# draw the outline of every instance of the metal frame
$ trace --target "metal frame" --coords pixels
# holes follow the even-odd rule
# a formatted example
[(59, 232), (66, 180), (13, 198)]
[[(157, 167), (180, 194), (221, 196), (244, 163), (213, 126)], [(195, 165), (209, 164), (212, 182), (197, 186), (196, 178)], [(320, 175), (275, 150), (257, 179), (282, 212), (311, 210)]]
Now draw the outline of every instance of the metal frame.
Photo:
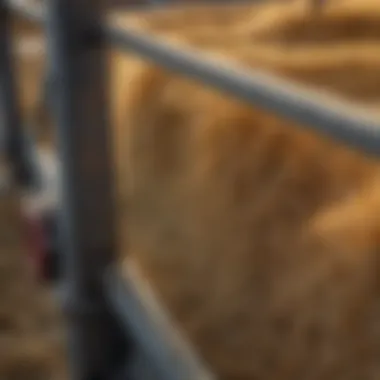
[[(75, 380), (113, 379), (117, 377), (116, 371), (133, 352), (142, 352), (155, 372), (155, 378), (181, 380), (208, 379), (213, 378), (190, 353), (178, 352), (176, 343), (164, 336), (141, 304), (132, 283), (124, 283), (113, 266), (115, 259), (114, 222), (109, 148), (107, 130), (107, 109), (103, 47), (107, 42), (135, 53), (156, 64), (190, 77), (258, 106), (300, 123), (369, 154), (380, 155), (380, 122), (358, 109), (332, 99), (323, 100), (316, 94), (287, 82), (256, 71), (250, 72), (224, 62), (214, 62), (189, 51), (180, 51), (154, 38), (133, 31), (102, 24), (101, 14), (105, 13), (105, 0), (50, 0), (47, 15), (42, 7), (21, 5), (9, 0), (0, 0), (0, 78), (4, 123), (9, 137), (10, 159), (16, 170), (26, 163), (22, 148), (23, 137), (17, 112), (13, 78), (11, 71), (10, 52), (7, 28), (9, 17), (8, 7), (35, 21), (47, 21), (50, 57), (54, 68), (57, 92), (55, 116), (58, 128), (63, 190), (61, 216), (62, 243), (66, 253), (67, 296), (65, 304), (72, 338), (72, 375)], [(149, 379), (140, 375), (135, 378)]]

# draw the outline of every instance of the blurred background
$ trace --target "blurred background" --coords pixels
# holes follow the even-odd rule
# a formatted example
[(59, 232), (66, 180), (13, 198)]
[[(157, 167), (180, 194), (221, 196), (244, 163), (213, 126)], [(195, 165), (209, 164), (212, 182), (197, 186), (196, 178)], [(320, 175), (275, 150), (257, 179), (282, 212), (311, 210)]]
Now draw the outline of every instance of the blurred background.
[[(20, 214), (20, 206), (18, 202), (18, 195), (3, 189), (0, 198), (0, 380), (67, 380), (67, 374), (63, 323), (59, 307), (51, 289), (35, 276), (35, 272), (26, 250), (28, 243), (25, 239), (25, 226)], [(36, 110), (41, 99), (41, 85), (44, 72), (45, 57), (44, 52), (44, 38), (40, 29), (27, 21), (14, 17), (12, 29), (14, 46), (14, 59), (23, 118), (28, 121), (36, 117)], [(140, 5), (145, 2), (135, 0), (109, 0), (110, 4), (115, 10), (132, 5)], [(374, 97), (372, 104), (377, 108), (380, 100)], [(356, 30), (347, 30), (348, 34), (355, 35)], [(188, 0), (172, 0), (176, 3), (185, 2)], [(316, 75), (314, 80), (317, 85), (319, 80)], [(289, 76), (297, 77), (298, 73), (293, 73)], [(302, 67), (299, 76), (302, 80)]]

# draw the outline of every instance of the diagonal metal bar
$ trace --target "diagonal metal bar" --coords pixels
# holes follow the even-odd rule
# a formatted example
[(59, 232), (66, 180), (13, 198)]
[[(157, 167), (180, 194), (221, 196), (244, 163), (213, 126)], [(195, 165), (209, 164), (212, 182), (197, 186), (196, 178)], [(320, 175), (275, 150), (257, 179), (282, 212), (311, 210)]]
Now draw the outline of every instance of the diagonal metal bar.
[(182, 338), (177, 330), (173, 329), (169, 318), (156, 302), (150, 288), (144, 281), (142, 277), (131, 262), (128, 266), (128, 276), (122, 276), (118, 268), (110, 268), (104, 279), (109, 298), (118, 312), (120, 319), (130, 330), (131, 336), (135, 338), (145, 354), (154, 366), (161, 379), (170, 380), (216, 380), (215, 376), (211, 373)]
[(365, 110), (327, 95), (322, 96), (316, 92), (257, 70), (249, 70), (227, 62), (215, 61), (189, 49), (185, 51), (179, 49), (152, 36), (124, 28), (107, 25), (103, 28), (111, 43), (125, 50), (129, 50), (158, 65), (194, 79), (237, 97), (251, 104), (262, 108), (302, 124), (305, 128), (309, 128), (370, 154), (380, 156), (380, 118), (369, 115)]
[[(364, 110), (356, 106), (327, 95), (322, 96), (314, 91), (306, 89), (291, 82), (274, 77), (263, 72), (248, 70), (231, 63), (218, 61), (202, 56), (197, 52), (189, 50), (183, 51), (150, 35), (145, 35), (139, 32), (111, 25), (104, 25), (103, 30), (108, 40), (113, 44), (124, 50), (131, 51), (158, 65), (192, 78), (242, 99), (252, 104), (293, 120), (305, 126), (366, 153), (378, 156), (380, 152), (380, 117), (371, 116)], [(24, 8), (23, 13), (36, 13), (30, 5), (27, 12)], [(15, 0), (7, 0), (11, 5)], [(43, 11), (39, 14), (43, 18)]]

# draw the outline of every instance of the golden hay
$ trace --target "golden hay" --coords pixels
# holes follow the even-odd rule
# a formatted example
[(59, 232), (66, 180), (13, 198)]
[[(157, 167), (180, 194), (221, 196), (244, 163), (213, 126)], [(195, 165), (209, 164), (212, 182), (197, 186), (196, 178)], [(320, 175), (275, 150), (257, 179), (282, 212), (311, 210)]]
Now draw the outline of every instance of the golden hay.
[(63, 380), (67, 378), (64, 347), (64, 332), (59, 315), (49, 294), (37, 284), (31, 275), (26, 255), (25, 248), (22, 244), (21, 228), (18, 210), (19, 205), (15, 195), (9, 196), (2, 195), (0, 201), (0, 300), (0, 379), (5, 380)]
[[(117, 162), (128, 210), (122, 235), (128, 238), (130, 250), (163, 301), (200, 353), (223, 380), (282, 379), (377, 379), (380, 375), (379, 355), (378, 258), (378, 230), (379, 168), (377, 162), (287, 121), (139, 61), (118, 56), (113, 67), (114, 86), (115, 138), (119, 148)], [(177, 41), (197, 46), (205, 41), (205, 48), (249, 67), (261, 67), (318, 88), (324, 88), (340, 96), (370, 105), (379, 101), (379, 70), (380, 51), (377, 46), (377, 31), (380, 8), (376, 2), (343, 0), (326, 8), (318, 17), (300, 11), (297, 4), (282, 15), (283, 5), (271, 5), (255, 13), (252, 24), (240, 23), (235, 30), (246, 31), (245, 43), (238, 41), (234, 47), (226, 32), (226, 43), (206, 35), (178, 32)], [(264, 18), (275, 19), (271, 27), (265, 27)]]
[[(377, 162), (290, 122), (142, 62), (137, 58), (112, 51), (110, 60), (113, 136), (120, 197), (126, 204), (127, 215), (122, 215), (121, 238), (129, 241), (129, 248), (162, 300), (185, 333), (222, 380), (318, 379), (322, 380), (378, 379), (380, 375), (379, 354), (379, 320), (377, 272), (379, 167)], [(371, 107), (380, 104), (379, 42), (380, 6), (376, 0), (331, 0), (318, 14), (310, 12), (303, 2), (259, 6), (218, 16), (205, 13), (182, 14), (181, 22), (154, 16), (144, 18), (137, 14), (120, 20), (133, 19), (133, 26), (165, 37), (174, 43), (192, 46), (215, 57), (223, 56), (249, 68), (261, 68)], [(196, 29), (198, 18), (202, 27)]]
[[(37, 284), (30, 272), (30, 268), (21, 232), (22, 230), (19, 211), (19, 204), (17, 194), (7, 195), (1, 192), (0, 203), (0, 376), (1, 380), (62, 380), (67, 379), (65, 356), (64, 332), (61, 319), (57, 311), (56, 306), (47, 291)], [(38, 76), (42, 73), (41, 55), (29, 55), (19, 54), (23, 50), (16, 49), (15, 53), (16, 71), (20, 76), (20, 89), (22, 109), (25, 114), (30, 114), (37, 95)], [(33, 39), (38, 34), (35, 28), (29, 24), (17, 20), (14, 26), (16, 46), (20, 46), (24, 40)]]

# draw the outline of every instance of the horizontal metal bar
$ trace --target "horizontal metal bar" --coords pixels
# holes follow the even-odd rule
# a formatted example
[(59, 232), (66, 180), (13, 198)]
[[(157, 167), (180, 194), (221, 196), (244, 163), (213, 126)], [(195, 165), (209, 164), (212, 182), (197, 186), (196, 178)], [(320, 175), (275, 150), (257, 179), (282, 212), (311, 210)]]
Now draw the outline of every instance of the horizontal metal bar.
[(322, 96), (316, 92), (308, 90), (301, 86), (297, 86), (293, 83), (262, 72), (240, 68), (236, 65), (214, 60), (204, 57), (199, 57), (199, 53), (189, 49), (182, 51), (150, 35), (144, 35), (140, 32), (117, 27), (110, 25), (105, 25), (104, 30), (110, 42), (125, 50), (129, 50), (159, 65), (212, 86), (262, 108), (288, 118), (369, 154), (380, 155), (380, 120), (370, 116), (361, 108), (326, 95)]
[[(136, 280), (139, 277), (133, 275), (123, 278), (118, 268), (110, 269), (105, 278), (105, 285), (106, 291), (121, 321), (131, 333), (133, 338), (140, 344), (142, 349), (164, 380), (215, 380), (214, 376), (209, 372), (190, 349), (186, 345), (176, 331), (172, 329), (170, 323), (161, 312), (142, 283)], [(148, 302), (151, 308), (146, 307)], [(130, 274), (135, 273), (131, 270)]]

